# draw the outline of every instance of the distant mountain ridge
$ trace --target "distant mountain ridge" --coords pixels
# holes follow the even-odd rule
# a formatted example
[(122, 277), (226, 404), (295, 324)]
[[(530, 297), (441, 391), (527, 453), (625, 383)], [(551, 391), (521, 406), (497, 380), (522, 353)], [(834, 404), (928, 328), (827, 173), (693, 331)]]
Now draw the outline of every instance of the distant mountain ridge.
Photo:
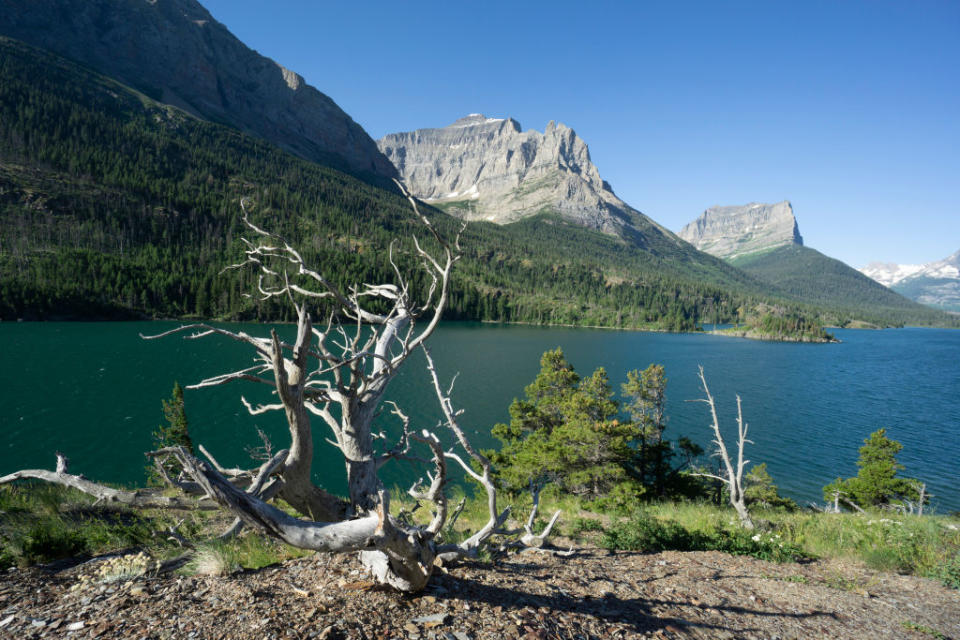
[(685, 226), (677, 235), (701, 250), (721, 258), (730, 259), (786, 245), (804, 245), (790, 201), (786, 200), (775, 204), (753, 203), (735, 206), (716, 206), (708, 208), (700, 217)]
[[(0, 319), (178, 317), (289, 320), (290, 307), (241, 295), (255, 285), (245, 270), (222, 272), (222, 266), (242, 260), (244, 229), (238, 214), (241, 196), (255, 202), (254, 217), (301, 248), (305, 259), (345, 288), (352, 282), (388, 282), (395, 275), (391, 261), (415, 274), (411, 237), (422, 232), (405, 199), (396, 191), (295, 156), (262, 139), (190, 115), (152, 99), (85, 65), (0, 35)], [(531, 218), (506, 226), (477, 221), (462, 231), (463, 258), (454, 273), (447, 318), (553, 324), (691, 330), (702, 317), (728, 322), (736, 309), (766, 294), (766, 287), (740, 271), (677, 240), (675, 254), (665, 258), (613, 237), (559, 220)], [(421, 210), (443, 237), (453, 237), (461, 227), (460, 221), (426, 205)], [(411, 287), (429, 287), (429, 282), (414, 278)]]
[(247, 47), (195, 0), (0, 0), (0, 33), (74, 60), (135, 88), (155, 100), (176, 106), (198, 117), (227, 125), (271, 142), (302, 157), (356, 173), (373, 173), (388, 177), (397, 175), (391, 163), (379, 152), (372, 138), (327, 96), (304, 82), (302, 77)]
[(408, 188), (417, 196), (461, 218), (506, 224), (541, 214), (554, 214), (574, 224), (631, 240), (642, 247), (656, 251), (656, 246), (665, 243), (677, 248), (681, 245), (676, 236), (617, 197), (591, 160), (587, 145), (572, 129), (561, 123), (549, 122), (542, 133), (535, 130), (523, 131), (519, 123), (511, 118), (493, 118), (480, 114), (471, 114), (445, 127), (389, 134), (378, 141), (379, 148), (394, 164)]
[(721, 257), (734, 266), (796, 299), (817, 305), (824, 305), (855, 318), (870, 314), (892, 324), (899, 322), (917, 322), (928, 313), (923, 307), (875, 282), (848, 265), (804, 245), (791, 203), (787, 200), (774, 204), (754, 203), (736, 206), (713, 206), (683, 228), (679, 235), (705, 252)]
[(942, 309), (956, 312), (960, 311), (960, 249), (945, 259), (919, 265), (905, 265), (890, 263), (873, 262), (860, 269), (861, 273), (919, 303)]

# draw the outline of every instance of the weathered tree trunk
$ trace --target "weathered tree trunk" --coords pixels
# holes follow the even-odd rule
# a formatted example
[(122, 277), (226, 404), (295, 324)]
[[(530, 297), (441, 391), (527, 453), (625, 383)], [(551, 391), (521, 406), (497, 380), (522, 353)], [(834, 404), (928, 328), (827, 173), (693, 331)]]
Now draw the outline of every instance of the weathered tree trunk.
[(748, 425), (743, 421), (740, 395), (736, 396), (738, 412), (737, 422), (738, 426), (738, 458), (736, 470), (733, 466), (720, 431), (719, 422), (714, 399), (710, 392), (705, 379), (702, 365), (699, 369), (699, 375), (706, 398), (698, 400), (709, 405), (712, 421), (711, 427), (714, 434), (714, 442), (717, 446), (718, 454), (723, 464), (725, 471), (725, 477), (711, 474), (694, 474), (719, 480), (727, 486), (730, 504), (737, 514), (741, 524), (745, 529), (752, 530), (754, 526), (745, 502), (745, 498), (743, 490), (743, 472), (745, 465), (748, 461), (743, 456), (745, 444), (750, 441), (746, 439)]
[(372, 424), (375, 410), (382, 394), (378, 393), (372, 398), (361, 402), (353, 399), (342, 409), (343, 417), (341, 421), (343, 434), (341, 448), (345, 461), (350, 501), (354, 508), (363, 511), (376, 508), (378, 494), (383, 488), (377, 473), (377, 459), (374, 454), (372, 432)]

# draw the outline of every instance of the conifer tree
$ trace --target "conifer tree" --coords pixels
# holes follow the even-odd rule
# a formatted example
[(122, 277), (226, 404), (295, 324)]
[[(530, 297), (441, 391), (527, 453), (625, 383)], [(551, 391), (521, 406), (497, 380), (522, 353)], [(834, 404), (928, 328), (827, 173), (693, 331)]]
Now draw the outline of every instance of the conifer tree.
[[(163, 414), (167, 424), (159, 426), (153, 433), (154, 448), (159, 449), (167, 447), (182, 446), (192, 455), (194, 453), (192, 441), (189, 434), (188, 423), (185, 407), (183, 387), (175, 380), (170, 399), (162, 401)], [(176, 478), (182, 470), (180, 463), (171, 457), (162, 463), (167, 474), (172, 478)], [(148, 480), (150, 484), (164, 484), (156, 467), (148, 466)]]
[(857, 464), (859, 470), (856, 477), (847, 479), (839, 478), (823, 488), (825, 499), (833, 501), (835, 493), (842, 496), (863, 508), (900, 503), (906, 500), (916, 501), (919, 497), (917, 486), (921, 483), (914, 479), (900, 477), (896, 474), (905, 468), (896, 461), (895, 455), (903, 448), (902, 444), (886, 437), (886, 430), (882, 428), (870, 434), (859, 451), (860, 455)]

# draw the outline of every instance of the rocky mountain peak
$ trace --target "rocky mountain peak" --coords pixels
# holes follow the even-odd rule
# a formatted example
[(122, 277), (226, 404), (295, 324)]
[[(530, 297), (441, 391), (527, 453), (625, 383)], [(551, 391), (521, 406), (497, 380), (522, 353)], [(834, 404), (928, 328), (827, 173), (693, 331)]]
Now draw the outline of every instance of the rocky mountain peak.
[(926, 305), (960, 313), (960, 250), (943, 259), (923, 264), (904, 264), (873, 262), (859, 270), (863, 274), (909, 298)]
[(803, 245), (803, 240), (790, 202), (785, 200), (774, 205), (754, 202), (736, 206), (716, 206), (709, 208), (698, 218), (685, 226), (678, 235), (701, 250), (721, 258), (728, 259), (789, 244)]
[(303, 81), (302, 77), (245, 46), (195, 0), (0, 0), (0, 33), (76, 61), (135, 88), (154, 99), (178, 107), (198, 117), (232, 126), (285, 148), (305, 158), (356, 172), (373, 172), (392, 177), (397, 174), (389, 161), (381, 155), (371, 137), (328, 97)]
[(533, 130), (523, 131), (519, 122), (511, 118), (497, 118), (475, 113), (459, 119), (446, 127), (390, 134), (378, 141), (379, 148), (393, 163), (413, 194), (467, 220), (481, 219), (503, 224), (541, 213), (556, 214), (579, 225), (620, 236), (642, 217), (642, 224), (655, 226), (659, 232), (673, 238), (672, 234), (656, 225), (616, 197), (591, 160), (587, 144), (568, 126), (551, 120), (543, 132)]

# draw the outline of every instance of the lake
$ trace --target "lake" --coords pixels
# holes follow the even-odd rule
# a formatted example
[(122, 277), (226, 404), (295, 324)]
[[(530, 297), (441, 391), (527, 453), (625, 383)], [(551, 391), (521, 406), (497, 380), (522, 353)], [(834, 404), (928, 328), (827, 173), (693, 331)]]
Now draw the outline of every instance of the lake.
[[(668, 438), (687, 435), (710, 451), (709, 415), (705, 404), (686, 401), (700, 398), (696, 366), (703, 364), (729, 442), (735, 442), (735, 394), (740, 393), (753, 444), (747, 446), (747, 459), (765, 463), (783, 493), (803, 503), (822, 500), (821, 487), (835, 478), (856, 475), (857, 450), (869, 433), (881, 427), (905, 447), (897, 458), (906, 468), (903, 474), (926, 481), (937, 511), (960, 510), (960, 331), (910, 328), (878, 331), (836, 330), (840, 344), (818, 345), (762, 342), (716, 336), (448, 322), (430, 340), (440, 375), (447, 380), (459, 372), (452, 399), (465, 412), (460, 421), (479, 445), (492, 446), (491, 425), (508, 419), (508, 405), (538, 373), (540, 354), (559, 345), (581, 376), (603, 365), (618, 392), (628, 370), (661, 362), (667, 373)], [(0, 475), (22, 468), (53, 468), (56, 449), (71, 457), (71, 470), (96, 480), (119, 483), (142, 483), (152, 431), (162, 423), (161, 400), (169, 398), (174, 380), (186, 385), (213, 375), (250, 366), (253, 353), (243, 345), (223, 338), (142, 340), (138, 335), (157, 333), (177, 325), (171, 322), (133, 323), (0, 323)], [(241, 394), (253, 403), (271, 400), (260, 385), (239, 382), (185, 393), (193, 442), (203, 444), (225, 465), (252, 466), (245, 448), (258, 445), (257, 427), (267, 433), (278, 450), (287, 444), (282, 412), (250, 417), (240, 402)], [(414, 427), (434, 427), (440, 417), (421, 354), (408, 361), (387, 393), (414, 419)], [(334, 491), (344, 492), (343, 468), (317, 418), (318, 483)], [(406, 463), (391, 463), (384, 468), (386, 484), (407, 486), (422, 472)], [(385, 411), (379, 425), (387, 434), (396, 433), (396, 420)], [(259, 335), (268, 335), (268, 326), (224, 324)], [(280, 326), (278, 330), (292, 340), (294, 327)]]

